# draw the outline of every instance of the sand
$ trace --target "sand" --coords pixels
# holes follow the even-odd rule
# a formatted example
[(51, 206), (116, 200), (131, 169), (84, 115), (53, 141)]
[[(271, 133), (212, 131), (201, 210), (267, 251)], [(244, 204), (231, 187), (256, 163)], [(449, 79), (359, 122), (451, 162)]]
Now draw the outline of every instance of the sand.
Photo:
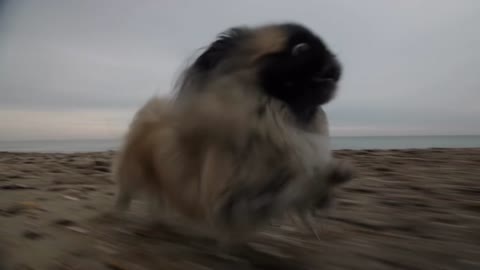
[(480, 149), (429, 149), (425, 150), (401, 150), (335, 151), (338, 157), (352, 160), (358, 171), (358, 177), (338, 191), (337, 208), (327, 220), (319, 220), (320, 241), (304, 230), (293, 227), (286, 221), (266, 229), (251, 244), (251, 251), (241, 256), (233, 257), (218, 253), (210, 240), (188, 234), (179, 227), (152, 225), (148, 221), (141, 201), (135, 202), (133, 209), (124, 219), (109, 219), (102, 215), (113, 203), (115, 187), (110, 179), (109, 168), (113, 152), (70, 154), (0, 153), (0, 270), (11, 269), (110, 269), (115, 270), (140, 269), (362, 269), (480, 269)]

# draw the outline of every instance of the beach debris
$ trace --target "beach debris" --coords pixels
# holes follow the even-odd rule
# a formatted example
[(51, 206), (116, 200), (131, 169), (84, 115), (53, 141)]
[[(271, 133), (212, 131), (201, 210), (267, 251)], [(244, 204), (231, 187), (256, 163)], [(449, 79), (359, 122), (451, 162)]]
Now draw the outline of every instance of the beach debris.
[(89, 161), (89, 162), (84, 164), (83, 167), (84, 168), (93, 169), (94, 171), (101, 172), (110, 172), (110, 168), (111, 164), (109, 161), (105, 160), (92, 160), (94, 161)]
[(0, 189), (3, 190), (29, 190), (36, 189), (36, 188), (28, 186), (29, 185), (19, 184), (7, 184), (9, 185), (4, 185), (0, 186)]
[(391, 169), (392, 168), (377, 166), (379, 167), (376, 167), (373, 169), (379, 172), (392, 172), (395, 170)]
[(25, 209), (18, 204), (15, 204), (5, 209), (0, 210), (0, 214), (3, 216), (14, 216), (19, 214)]
[(22, 213), (30, 209), (40, 210), (43, 211), (47, 211), (41, 207), (34, 202), (28, 201), (24, 201), (26, 202), (15, 203), (7, 208), (2, 210), (0, 210), (0, 214), (4, 216), (14, 216)]
[(96, 191), (97, 189), (95, 186), (91, 185), (85, 185), (81, 187), (81, 190), (84, 191)]
[(43, 238), (43, 235), (40, 233), (34, 231), (28, 230), (27, 230), (23, 232), (22, 235), (24, 237), (31, 240), (35, 240)]
[(79, 200), (79, 198), (67, 195), (63, 195), (63, 199), (64, 198), (68, 200), (77, 201)]
[(145, 268), (138, 266), (140, 265), (136, 265), (129, 263), (128, 263), (111, 258), (107, 258), (103, 260), (103, 264), (111, 270), (142, 270)]
[(54, 224), (62, 226), (72, 226), (76, 224), (74, 221), (67, 219), (61, 219), (54, 221)]
[(129, 268), (128, 266), (123, 264), (123, 263), (117, 261), (109, 260), (107, 261), (104, 262), (104, 263), (109, 269), (114, 270), (128, 270)]
[(94, 163), (95, 166), (105, 167), (109, 167), (110, 166), (110, 162), (103, 160), (95, 160)]
[(117, 252), (113, 247), (103, 243), (100, 243), (96, 245), (95, 248), (105, 253), (112, 255), (116, 254)]
[(95, 167), (95, 169), (96, 171), (105, 172), (107, 173), (110, 172), (110, 169), (111, 168), (102, 166), (99, 166)]
[(19, 203), (19, 204), (25, 208), (41, 210), (45, 210), (45, 209), (41, 207), (36, 203), (32, 201), (26, 201)]
[(9, 175), (8, 177), (10, 180), (19, 179), (23, 178), (24, 176), (20, 174), (12, 174), (14, 175)]
[(88, 234), (89, 232), (88, 230), (80, 227), (74, 226), (67, 226), (66, 228), (72, 231), (77, 232), (83, 234)]

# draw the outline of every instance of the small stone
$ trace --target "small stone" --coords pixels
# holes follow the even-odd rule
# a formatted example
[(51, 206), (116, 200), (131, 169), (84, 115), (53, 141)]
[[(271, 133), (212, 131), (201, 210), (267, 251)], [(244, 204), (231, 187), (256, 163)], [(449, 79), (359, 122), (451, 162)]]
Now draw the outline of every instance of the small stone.
[(24, 212), (29, 209), (34, 209), (43, 211), (47, 211), (33, 202), (27, 201), (26, 202), (16, 203), (7, 208), (2, 211), (1, 211), (4, 216), (14, 216)]
[(66, 219), (60, 219), (58, 220), (57, 220), (53, 223), (55, 224), (63, 226), (72, 226), (76, 224), (74, 221)]
[(43, 210), (37, 203), (30, 201), (23, 201), (25, 202), (21, 202), (20, 205), (26, 208), (30, 208), (35, 209)]
[(27, 230), (28, 231), (24, 231), (22, 235), (26, 238), (32, 240), (36, 240), (44, 237), (43, 236), (43, 235), (39, 233), (33, 231)]
[(36, 189), (34, 188), (26, 185), (20, 184), (8, 184), (10, 185), (6, 185), (0, 186), (0, 189), (5, 190), (21, 190)]
[(82, 186), (81, 189), (84, 191), (95, 191), (97, 190), (95, 186), (91, 186), (90, 185), (86, 186)]
[(4, 210), (3, 209), (0, 213), (5, 216), (12, 216), (20, 214), (25, 208), (18, 204), (14, 204), (16, 205), (13, 205)]
[(95, 170), (97, 171), (104, 172), (108, 172), (106, 173), (110, 172), (110, 168), (108, 167), (95, 167)]
[(72, 197), (74, 196), (64, 195), (63, 198), (74, 201), (78, 201), (79, 199), (80, 198)]
[(103, 263), (108, 269), (113, 270), (138, 270), (143, 269), (141, 270), (145, 269), (141, 267), (140, 266), (115, 260), (116, 259), (110, 259), (110, 258), (104, 261), (103, 262)]
[(46, 190), (55, 192), (59, 191), (63, 191), (67, 189), (66, 187), (53, 187), (49, 188)]
[(88, 234), (89, 232), (89, 231), (80, 227), (74, 226), (70, 226), (66, 228), (72, 231), (84, 234)]
[(95, 160), (94, 163), (95, 166), (107, 167), (111, 165), (110, 164), (108, 161), (100, 160)]

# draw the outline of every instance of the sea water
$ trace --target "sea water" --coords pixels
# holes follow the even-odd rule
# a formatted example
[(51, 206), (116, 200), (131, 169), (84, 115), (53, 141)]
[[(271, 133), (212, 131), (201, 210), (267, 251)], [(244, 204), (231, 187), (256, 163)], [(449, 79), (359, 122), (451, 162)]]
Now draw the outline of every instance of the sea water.
[[(331, 140), (332, 149), (353, 149), (357, 150), (366, 149), (400, 149), (415, 148), (419, 149), (432, 148), (480, 148), (480, 136), (473, 136), (375, 136), (341, 137), (332, 137)], [(120, 139), (102, 139), (96, 140), (91, 139), (87, 140), (56, 140), (6, 141), (0, 141), (0, 151), (19, 152), (61, 152), (65, 153), (72, 152), (93, 152), (100, 151), (117, 150), (121, 143)]]

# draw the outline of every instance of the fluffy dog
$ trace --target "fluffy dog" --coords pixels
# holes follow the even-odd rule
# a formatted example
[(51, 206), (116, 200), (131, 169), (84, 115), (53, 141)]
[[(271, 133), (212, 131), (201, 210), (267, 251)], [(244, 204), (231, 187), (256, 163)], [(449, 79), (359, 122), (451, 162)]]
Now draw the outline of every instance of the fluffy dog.
[(295, 23), (281, 23), (250, 27), (235, 27), (222, 32), (183, 73), (176, 84), (175, 96), (172, 101), (160, 98), (151, 99), (136, 115), (114, 166), (114, 177), (120, 186), (115, 209), (123, 211), (128, 208), (133, 195), (139, 191), (149, 193), (151, 203), (161, 201), (192, 222), (212, 225), (219, 238), (227, 243), (242, 241), (262, 225), (290, 210), (304, 217), (310, 209), (326, 206), (331, 199), (330, 190), (351, 178), (350, 169), (332, 158), (329, 147), (327, 118), (320, 106), (327, 103), (334, 97), (342, 72), (341, 64), (323, 41), (306, 27)]

